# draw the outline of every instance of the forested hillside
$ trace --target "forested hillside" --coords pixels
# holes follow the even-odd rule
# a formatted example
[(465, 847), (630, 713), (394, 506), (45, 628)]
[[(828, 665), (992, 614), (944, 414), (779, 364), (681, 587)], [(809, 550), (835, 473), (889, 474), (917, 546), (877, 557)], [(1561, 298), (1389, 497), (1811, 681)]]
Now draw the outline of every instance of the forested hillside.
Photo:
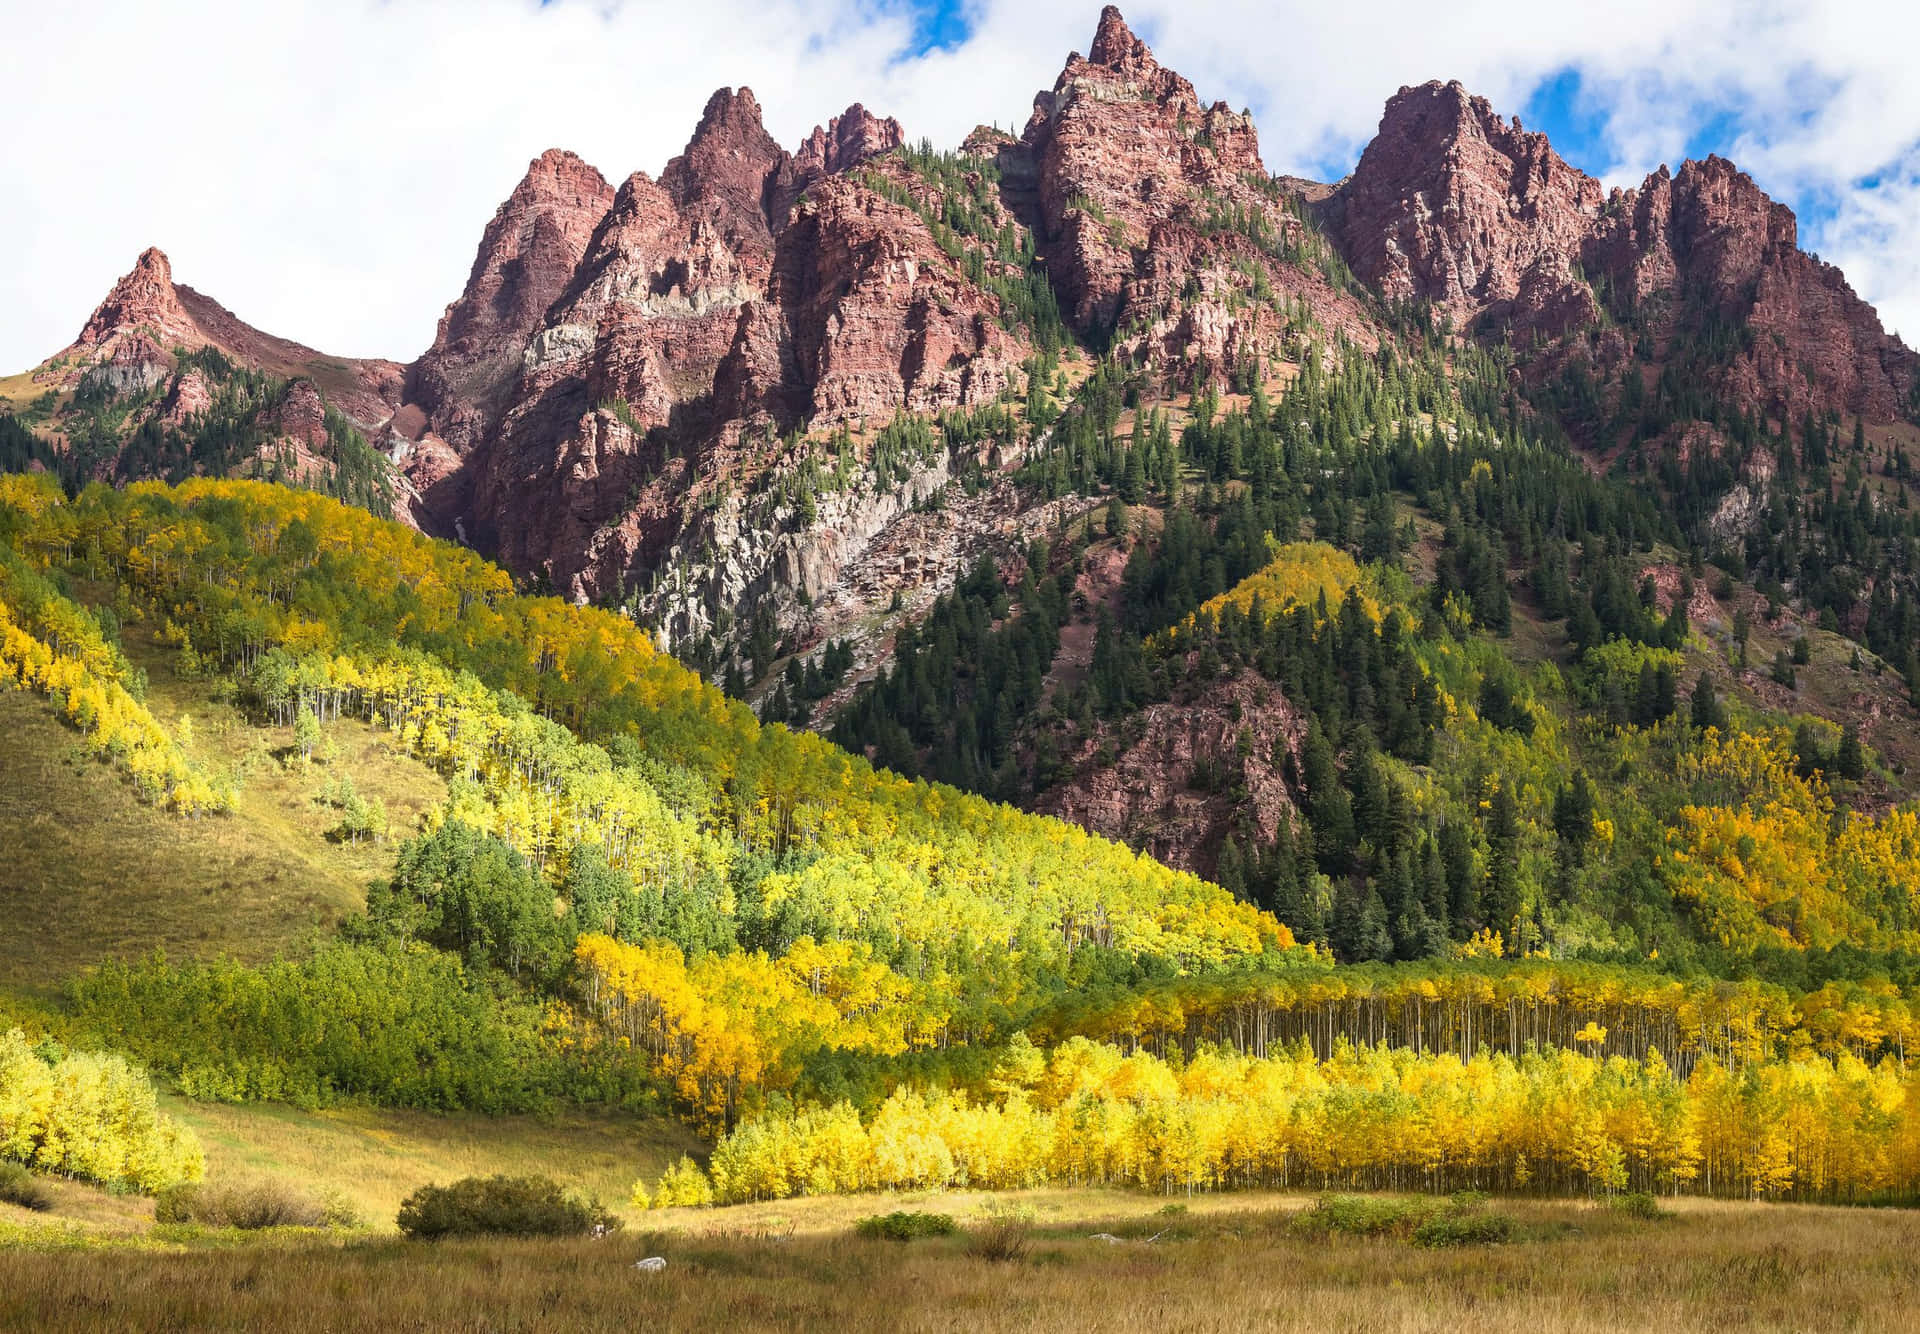
[[(165, 645), (169, 672), (211, 683), (338, 812), (326, 838), (387, 847), (391, 870), (335, 932), (264, 964), (137, 955), (71, 977), (61, 1002), (26, 1007), (28, 1022), (135, 1055), (193, 1098), (514, 1110), (568, 1103), (671, 1108), (721, 1140), (709, 1175), (689, 1162), (645, 1192), (667, 1204), (909, 1184), (1107, 1181), (1182, 1188), (1331, 1181), (1558, 1189), (1640, 1187), (1855, 1198), (1905, 1195), (1920, 1168), (1909, 1105), (1911, 816), (1835, 817), (1822, 779), (1796, 773), (1790, 736), (1689, 703), (1666, 715), (1581, 723), (1506, 680), (1463, 592), (1434, 605), (1409, 578), (1314, 545), (1275, 547), (1244, 593), (1211, 599), (1133, 644), (1125, 675), (1148, 681), (1174, 651), (1298, 664), (1310, 720), (1298, 764), (1309, 802), (1285, 848), (1250, 851), (1238, 895), (1066, 825), (877, 769), (818, 738), (756, 721), (612, 614), (522, 596), (478, 557), (310, 493), (233, 481), (91, 489), (69, 501), (49, 479), (9, 478), (0, 499), (8, 682), (58, 707), (101, 767), (179, 821), (232, 822), (247, 775), (214, 770), (199, 739), (154, 717), (126, 645)], [(444, 777), (447, 797), (408, 829), (358, 793), (334, 736), (364, 726)], [(1643, 607), (1640, 626), (1581, 670), (1634, 684), (1672, 632)], [(1333, 954), (1296, 944), (1287, 916), (1313, 928), (1306, 894), (1332, 895)], [(1321, 735), (1335, 710), (1381, 732), (1379, 748), (1336, 755)], [(1655, 888), (1607, 917), (1614, 860), (1638, 863)], [(1427, 963), (1384, 972), (1335, 964), (1335, 956), (1388, 957), (1404, 944)], [(1570, 751), (1605, 743), (1610, 768), (1581, 782)], [(1635, 951), (1621, 941), (1643, 922), (1681, 948)], [(1706, 980), (1703, 959), (1750, 977), (1738, 986)]]

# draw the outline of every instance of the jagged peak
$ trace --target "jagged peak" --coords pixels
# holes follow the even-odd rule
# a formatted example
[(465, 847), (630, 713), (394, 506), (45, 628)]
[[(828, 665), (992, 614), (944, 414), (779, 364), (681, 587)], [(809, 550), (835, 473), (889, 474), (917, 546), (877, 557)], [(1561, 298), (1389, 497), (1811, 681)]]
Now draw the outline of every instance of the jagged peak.
[(846, 170), (863, 160), (893, 150), (905, 140), (898, 120), (876, 116), (857, 101), (839, 115), (831, 118), (825, 127), (816, 125), (794, 154), (795, 165), (803, 172), (811, 170), (831, 174)]
[(1108, 5), (1102, 11), (1095, 37), (1088, 59), (1092, 63), (1115, 69), (1154, 65), (1154, 57), (1149, 47), (1133, 33), (1117, 6)]
[(596, 190), (605, 190), (609, 187), (602, 173), (572, 151), (555, 147), (546, 150), (530, 161), (515, 195), (533, 191), (544, 193), (542, 186), (548, 183), (564, 181), (579, 181)]
[(141, 252), (128, 278), (143, 274), (155, 277), (159, 280), (171, 284), (172, 278), (170, 261), (165, 253), (157, 247), (149, 246)]
[(721, 87), (712, 94), (704, 107), (701, 120), (689, 142), (689, 150), (703, 139), (709, 137), (722, 125), (733, 124), (750, 125), (755, 128), (763, 128), (762, 111), (755, 95), (750, 87), (743, 85), (738, 88)]
[(1377, 133), (1362, 158), (1387, 150), (1387, 145), (1397, 142), (1414, 148), (1424, 163), (1455, 162), (1447, 150), (1464, 141), (1484, 143), (1516, 164), (1528, 164), (1551, 176), (1567, 171), (1599, 191), (1599, 183), (1558, 155), (1546, 134), (1526, 129), (1518, 115), (1502, 119), (1488, 99), (1474, 94), (1458, 80), (1435, 81), (1401, 87), (1385, 104)]
[(757, 211), (765, 177), (789, 161), (786, 151), (773, 140), (764, 127), (760, 106), (751, 89), (743, 85), (737, 89), (720, 88), (709, 98), (699, 124), (682, 154), (668, 163), (658, 182), (681, 207), (700, 197), (728, 197), (736, 211)]
[(1439, 111), (1444, 118), (1441, 123), (1448, 127), (1470, 126), (1484, 134), (1492, 127), (1505, 128), (1487, 99), (1475, 95), (1458, 80), (1433, 79), (1417, 85), (1403, 85), (1385, 104), (1380, 123), (1380, 132), (1385, 135), (1391, 127), (1403, 125), (1411, 120), (1425, 125), (1429, 113)]
[(89, 317), (75, 344), (81, 346), (98, 346), (118, 332), (137, 326), (149, 326), (164, 336), (178, 341), (194, 331), (194, 322), (181, 303), (179, 293), (174, 285), (169, 258), (158, 247), (149, 247), (142, 251), (131, 270), (119, 279)]

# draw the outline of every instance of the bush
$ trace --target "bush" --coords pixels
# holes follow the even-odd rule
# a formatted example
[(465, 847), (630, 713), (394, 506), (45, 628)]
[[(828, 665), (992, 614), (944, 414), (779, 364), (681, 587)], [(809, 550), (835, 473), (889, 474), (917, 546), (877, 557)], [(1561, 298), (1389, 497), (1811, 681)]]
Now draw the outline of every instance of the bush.
[(1670, 1217), (1669, 1212), (1660, 1205), (1655, 1196), (1647, 1192), (1629, 1192), (1614, 1197), (1610, 1202), (1613, 1209), (1632, 1218), (1642, 1220), (1656, 1220)]
[(280, 1227), (353, 1227), (359, 1222), (350, 1207), (339, 1201), (317, 1201), (285, 1182), (264, 1180), (213, 1186), (201, 1184), (180, 1184), (161, 1193), (156, 1203), (155, 1220), (160, 1223), (187, 1224), (252, 1231)]
[(1010, 1219), (1000, 1219), (972, 1232), (967, 1249), (973, 1257), (996, 1262), (1014, 1262), (1026, 1259), (1032, 1250), (1032, 1234), (1029, 1225)]
[(577, 1236), (600, 1230), (617, 1230), (621, 1222), (594, 1201), (582, 1201), (548, 1178), (495, 1176), (484, 1178), (466, 1178), (449, 1186), (425, 1186), (404, 1200), (396, 1219), (401, 1232), (410, 1238), (431, 1240), (449, 1236), (499, 1235), (514, 1236)]
[(896, 1211), (889, 1214), (868, 1217), (858, 1220), (855, 1231), (862, 1237), (900, 1241), (909, 1241), (925, 1237), (953, 1235), (958, 1229), (954, 1219), (950, 1215), (913, 1211)]
[(1496, 1213), (1451, 1209), (1431, 1214), (1418, 1224), (1410, 1237), (1414, 1245), (1430, 1248), (1504, 1243), (1513, 1239), (1515, 1222), (1510, 1215)]
[(0, 1163), (0, 1200), (38, 1212), (50, 1210), (53, 1202), (51, 1194), (43, 1182), (18, 1163)]
[(1324, 1195), (1307, 1211), (1294, 1220), (1293, 1227), (1300, 1232), (1322, 1236), (1336, 1233), (1352, 1236), (1406, 1235), (1442, 1206), (1431, 1200), (1408, 1200), (1347, 1195)]

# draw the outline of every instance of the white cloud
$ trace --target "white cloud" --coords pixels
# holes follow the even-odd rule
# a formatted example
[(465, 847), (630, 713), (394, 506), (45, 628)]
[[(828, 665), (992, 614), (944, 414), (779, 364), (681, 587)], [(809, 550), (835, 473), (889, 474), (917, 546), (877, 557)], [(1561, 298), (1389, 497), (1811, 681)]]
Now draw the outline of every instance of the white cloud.
[[(967, 0), (974, 31), (962, 46), (911, 57), (907, 0), (558, 0), (289, 0), (160, 6), (135, 0), (59, 7), (0, 0), (0, 30), (38, 36), (0, 48), (10, 127), (0, 180), (0, 370), (28, 365), (68, 342), (104, 290), (148, 243), (167, 249), (179, 279), (219, 298), (250, 323), (343, 355), (415, 356), (463, 282), (481, 227), (539, 150), (569, 146), (616, 180), (636, 168), (655, 173), (681, 147), (715, 86), (751, 84), (776, 137), (789, 145), (854, 99), (901, 119), (911, 134), (951, 145), (977, 121), (1021, 122), (1070, 49), (1089, 45), (1099, 5)], [(1920, 93), (1903, 63), (1920, 45), (1920, 8), (1897, 0), (1623, 0), (1606, 8), (1476, 0), (1436, 10), (1427, 0), (1334, 5), (1233, 0), (1135, 0), (1128, 17), (1202, 93), (1255, 109), (1269, 167), (1296, 170), (1354, 159), (1395, 87), (1433, 77), (1457, 77), (1510, 114), (1550, 72), (1573, 66), (1606, 119), (1604, 160), (1577, 164), (1626, 185), (1663, 160), (1674, 162), (1712, 117), (1726, 117), (1737, 160), (1779, 197), (1828, 202), (1833, 217), (1802, 232), (1901, 328), (1920, 330)]]

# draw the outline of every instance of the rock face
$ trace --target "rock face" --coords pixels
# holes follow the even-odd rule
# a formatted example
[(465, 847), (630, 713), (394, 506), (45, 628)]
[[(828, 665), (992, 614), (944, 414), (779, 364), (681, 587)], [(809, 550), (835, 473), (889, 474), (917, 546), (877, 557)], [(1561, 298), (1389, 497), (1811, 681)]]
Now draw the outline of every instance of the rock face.
[(803, 181), (842, 172), (869, 158), (879, 156), (900, 147), (903, 142), (902, 126), (892, 118), (877, 118), (856, 102), (841, 115), (831, 118), (825, 128), (817, 126), (794, 156), (795, 175)]
[[(917, 212), (849, 179), (847, 172), (900, 145), (900, 126), (854, 105), (789, 154), (767, 135), (751, 89), (717, 91), (685, 149), (654, 179), (637, 172), (618, 188), (579, 249), (576, 263), (540, 314), (520, 331), (517, 371), (481, 447), (456, 472), (471, 490), (458, 515), (465, 534), (522, 573), (539, 571), (570, 597), (606, 597), (637, 575), (642, 556), (664, 553), (703, 499), (758, 475), (757, 452), (776, 432), (888, 419), (898, 410), (930, 411), (991, 401), (1005, 389), (1025, 352), (999, 323), (1000, 302), (966, 281)], [(449, 313), (485, 303), (494, 241), (511, 203), (484, 239), (468, 294)], [(453, 497), (443, 457), (421, 452), (408, 465), (440, 474), (439, 491)]]
[(1562, 161), (1543, 136), (1499, 119), (1485, 99), (1473, 97), (1456, 81), (1402, 89), (1388, 103), (1380, 127), (1339, 196), (1339, 232), (1349, 264), (1363, 281), (1390, 300), (1428, 301), (1465, 322), (1512, 304), (1531, 274), (1558, 280), (1553, 289), (1572, 281), (1569, 270), (1606, 202), (1600, 182)]
[(1287, 322), (1276, 314), (1290, 301), (1305, 300), (1323, 325), (1370, 347), (1378, 341), (1374, 322), (1352, 295), (1333, 286), (1307, 256), (1333, 251), (1289, 204), (1297, 193), (1265, 174), (1251, 117), (1222, 103), (1203, 104), (1189, 81), (1162, 66), (1111, 5), (1104, 10), (1088, 56), (1071, 55), (1052, 90), (1040, 93), (1021, 139), (1011, 143), (984, 129), (968, 137), (968, 152), (995, 155), (1009, 197), (1025, 209), (1041, 241), (1047, 272), (1069, 324), (1096, 335), (1111, 332), (1131, 360), (1190, 385), (1252, 365), (1280, 346)]
[(1618, 195), (1582, 251), (1590, 272), (1604, 275), (1661, 344), (1708, 322), (1743, 330), (1746, 336), (1724, 371), (1720, 390), (1740, 404), (1761, 406), (1786, 419), (1834, 411), (1882, 422), (1897, 419), (1911, 400), (1920, 370), (1915, 354), (1885, 331), (1873, 309), (1855, 294), (1840, 271), (1799, 249), (1793, 211), (1771, 199), (1730, 162), (1714, 156), (1684, 164), (1676, 175), (1661, 167), (1639, 190)]
[(485, 230), (464, 292), (443, 314), (433, 346), (407, 369), (406, 400), (421, 407), (428, 428), (461, 452), (480, 444), (517, 376), (524, 343), (574, 275), (596, 227), (612, 205), (614, 193), (599, 172), (571, 153), (553, 149), (531, 162), (525, 176)]
[(110, 356), (120, 342), (141, 339), (155, 345), (203, 346), (208, 341), (184, 306), (173, 282), (170, 261), (162, 251), (151, 247), (141, 253), (131, 271), (120, 279), (92, 314), (70, 350), (85, 349)]
[(1230, 198), (1245, 191), (1244, 174), (1265, 176), (1251, 119), (1219, 103), (1203, 108), (1190, 82), (1159, 65), (1148, 47), (1131, 32), (1116, 7), (1104, 9), (1089, 56), (1071, 55), (1052, 90), (1038, 95), (1022, 141), (1034, 164), (1051, 271), (1063, 305), (1076, 325), (1111, 324), (1119, 317), (1126, 283), (1135, 270), (1135, 248), (1149, 248), (1154, 224), (1190, 212), (1196, 194), (1210, 190)]
[[(1798, 249), (1795, 216), (1722, 158), (1685, 163), (1676, 175), (1662, 167), (1637, 190), (1605, 193), (1598, 181), (1563, 162), (1541, 135), (1502, 120), (1458, 84), (1433, 82), (1396, 93), (1354, 173), (1326, 203), (1325, 213), (1355, 274), (1388, 300), (1429, 302), (1459, 323), (1508, 334), (1516, 344), (1584, 336), (1603, 325), (1602, 308), (1648, 335), (1658, 365), (1672, 352), (1675, 340), (1709, 327), (1733, 327), (1750, 336), (1716, 373), (1719, 391), (1738, 404), (1787, 418), (1834, 411), (1886, 422), (1901, 415), (1916, 383), (1915, 356), (1886, 332), (1838, 271)], [(1623, 337), (1611, 332), (1600, 340), (1599, 358), (1618, 369), (1634, 354)], [(1550, 346), (1540, 363), (1551, 368), (1563, 360), (1562, 349)]]
[(915, 211), (844, 178), (822, 181), (799, 207), (780, 239), (768, 300), (749, 309), (722, 377), (722, 403), (730, 413), (807, 421), (813, 427), (890, 419), (897, 411), (930, 412), (992, 401), (1010, 384), (1025, 349), (998, 323), (999, 304), (955, 269)]
[[(1170, 865), (1211, 875), (1214, 855), (1234, 819), (1251, 820), (1262, 839), (1271, 839), (1281, 819), (1291, 814), (1295, 806), (1283, 774), (1273, 762), (1273, 743), (1281, 739), (1296, 757), (1305, 738), (1305, 721), (1280, 690), (1252, 673), (1245, 673), (1213, 684), (1192, 699), (1153, 705), (1133, 719), (1132, 740), (1105, 763), (1096, 756), (1103, 742), (1091, 737), (1075, 760), (1080, 770), (1072, 780), (1043, 792), (1035, 807), (1112, 838), (1122, 839)], [(1264, 741), (1240, 755), (1242, 734)], [(1244, 789), (1245, 801), (1236, 803), (1225, 792), (1230, 785)]]

